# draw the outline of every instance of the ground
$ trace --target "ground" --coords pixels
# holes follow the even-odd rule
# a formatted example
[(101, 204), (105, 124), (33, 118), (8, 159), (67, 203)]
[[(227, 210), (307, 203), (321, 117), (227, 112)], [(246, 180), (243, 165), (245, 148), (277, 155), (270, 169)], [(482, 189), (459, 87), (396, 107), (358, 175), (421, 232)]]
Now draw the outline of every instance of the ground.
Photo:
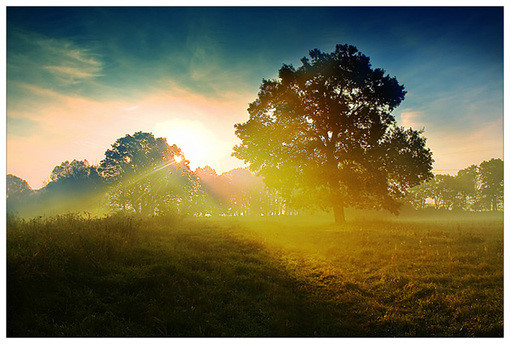
[(24, 221), (8, 216), (7, 237), (7, 336), (438, 336), (503, 336), (503, 221), (501, 215), (457, 217), (369, 220), (352, 220), (344, 226), (331, 225), (331, 217), (196, 218), (134, 218), (115, 216), (104, 219), (88, 219), (74, 215)]

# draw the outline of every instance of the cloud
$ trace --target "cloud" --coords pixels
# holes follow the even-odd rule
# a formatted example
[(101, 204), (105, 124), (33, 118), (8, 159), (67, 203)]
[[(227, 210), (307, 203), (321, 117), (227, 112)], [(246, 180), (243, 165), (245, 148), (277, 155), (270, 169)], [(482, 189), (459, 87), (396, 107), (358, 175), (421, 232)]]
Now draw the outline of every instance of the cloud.
[(421, 121), (422, 113), (418, 111), (408, 110), (403, 110), (400, 116), (401, 121), (400, 125), (401, 125), (406, 128), (420, 129), (421, 128), (425, 127), (424, 123)]
[(8, 75), (9, 81), (20, 81), (44, 87), (56, 88), (69, 86), (90, 81), (102, 75), (103, 64), (97, 55), (89, 48), (83, 47), (68, 39), (59, 39), (51, 38), (35, 33), (15, 30), (10, 33), (10, 44), (8, 48)]
[(85, 79), (92, 78), (100, 75), (95, 67), (94, 69), (66, 66), (51, 65), (49, 66), (44, 66), (43, 68), (49, 71), (60, 80), (65, 83), (75, 83), (81, 81)]

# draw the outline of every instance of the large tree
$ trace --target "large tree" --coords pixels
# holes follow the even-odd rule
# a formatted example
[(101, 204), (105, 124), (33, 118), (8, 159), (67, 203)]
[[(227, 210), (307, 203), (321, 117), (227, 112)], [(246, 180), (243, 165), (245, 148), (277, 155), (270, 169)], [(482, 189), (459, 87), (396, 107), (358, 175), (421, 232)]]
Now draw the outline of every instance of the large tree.
[(235, 147), (233, 155), (250, 163), (250, 168), (263, 177), (268, 186), (278, 188), (294, 205), (317, 204), (333, 208), (336, 223), (345, 222), (344, 206), (384, 208), (396, 213), (400, 204), (397, 199), (404, 197), (407, 189), (431, 177), (432, 155), (419, 131), (399, 127), (391, 113), (403, 100), (406, 92), (396, 79), (385, 74), (385, 70), (372, 68), (369, 58), (350, 45), (337, 45), (333, 53), (325, 53), (316, 49), (309, 52), (310, 59), (303, 57), (301, 66), (297, 70), (291, 65), (283, 65), (276, 80), (263, 80), (257, 99), (249, 105), (249, 121), (235, 125), (236, 134), (243, 142)]

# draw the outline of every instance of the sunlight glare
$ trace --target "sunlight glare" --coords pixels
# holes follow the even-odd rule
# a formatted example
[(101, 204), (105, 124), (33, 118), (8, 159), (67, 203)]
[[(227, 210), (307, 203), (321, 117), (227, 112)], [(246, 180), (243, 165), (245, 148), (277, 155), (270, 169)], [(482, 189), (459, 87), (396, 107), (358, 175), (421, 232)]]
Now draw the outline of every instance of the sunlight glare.
[(169, 145), (175, 144), (182, 150), (183, 156), (180, 157), (174, 156), (175, 162), (179, 163), (184, 158), (188, 160), (192, 168), (209, 164), (214, 164), (215, 160), (221, 158), (217, 155), (224, 151), (224, 148), (213, 132), (198, 121), (181, 119), (176, 118), (168, 121), (158, 123), (154, 128), (153, 133), (157, 136), (166, 138)]

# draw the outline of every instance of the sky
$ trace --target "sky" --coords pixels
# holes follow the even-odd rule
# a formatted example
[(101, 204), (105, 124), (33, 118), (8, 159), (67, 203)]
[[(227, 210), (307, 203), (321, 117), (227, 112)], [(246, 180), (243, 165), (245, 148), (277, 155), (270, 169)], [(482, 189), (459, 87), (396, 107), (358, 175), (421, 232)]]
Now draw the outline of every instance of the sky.
[(148, 131), (180, 147), (193, 168), (209, 165), (221, 173), (245, 164), (231, 156), (233, 146), (239, 142), (234, 133), (234, 124), (248, 120), (247, 104), (255, 100), (262, 80), (276, 78), (278, 70), (284, 63), (299, 67), (301, 58), (315, 48), (331, 53), (336, 44), (352, 44), (370, 58), (373, 67), (383, 69), (406, 87), (406, 98), (393, 113), (399, 125), (423, 130), (434, 159), (434, 172), (455, 174), (459, 169), (493, 158), (503, 158), (503, 7), (482, 8), (316, 7), (209, 7), (84, 7), (7, 7), (7, 172), (26, 180), (34, 190), (44, 185), (54, 167), (64, 161), (86, 159), (95, 165), (103, 159), (104, 153), (116, 139), (138, 131)]

